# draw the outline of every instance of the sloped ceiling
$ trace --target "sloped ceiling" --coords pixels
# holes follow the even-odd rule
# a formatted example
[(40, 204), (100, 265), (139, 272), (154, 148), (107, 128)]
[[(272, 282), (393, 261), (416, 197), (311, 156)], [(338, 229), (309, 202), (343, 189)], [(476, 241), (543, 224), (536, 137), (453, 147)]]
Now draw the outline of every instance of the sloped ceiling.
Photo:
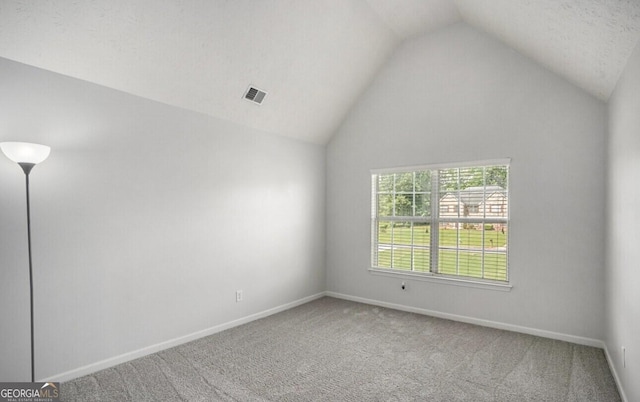
[[(263, 131), (317, 143), (326, 143), (379, 69), (402, 40), (462, 21), (490, 34), (604, 101), (610, 96), (631, 52), (640, 38), (640, 0), (251, 0), (1, 0), (0, 5), (0, 56), (165, 103), (215, 116)], [(269, 93), (260, 107), (241, 98), (249, 84)]]
[(455, 0), (465, 21), (488, 32), (512, 47), (603, 100), (608, 100), (627, 61), (640, 37), (640, 0)]

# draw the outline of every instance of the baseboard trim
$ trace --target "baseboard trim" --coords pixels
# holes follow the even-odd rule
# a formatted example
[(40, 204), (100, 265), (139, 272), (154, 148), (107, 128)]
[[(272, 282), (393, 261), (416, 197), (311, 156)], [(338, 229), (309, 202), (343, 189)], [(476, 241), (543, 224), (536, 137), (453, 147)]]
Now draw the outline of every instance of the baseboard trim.
[(625, 393), (621, 382), (614, 365), (613, 360), (605, 342), (604, 350), (607, 361), (615, 382), (622, 401), (623, 402), (628, 402), (628, 400)]
[(471, 317), (452, 314), (414, 307), (369, 299), (330, 291), (326, 291), (325, 296), (332, 297), (357, 302), (388, 308), (462, 322), (537, 336), (603, 349), (608, 364), (620, 395), (622, 402), (628, 402), (625, 392), (614, 365), (606, 343), (600, 340), (532, 328), (486, 320)]
[(452, 314), (360, 297), (330, 291), (322, 292), (257, 313), (190, 334), (126, 353), (71, 370), (40, 380), (42, 382), (65, 382), (142, 357), (238, 326), (299, 306), (326, 296), (388, 308), (462, 322), (499, 329), (507, 330), (532, 335), (600, 348), (604, 350), (605, 356), (617, 386), (622, 402), (628, 402), (606, 343), (599, 340), (532, 328)]
[(604, 343), (600, 340), (576, 336), (538, 329), (493, 321), (458, 315), (403, 305), (375, 300), (328, 291), (326, 295), (331, 297), (384, 307), (409, 312), (478, 325), (488, 327), (516, 332), (558, 340), (564, 341), (572, 343), (604, 349), (605, 347)]
[(320, 298), (325, 296), (327, 292), (321, 292), (310, 296), (244, 317), (203, 330), (133, 351), (129, 352), (68, 371), (44, 379), (38, 380), (41, 382), (63, 382), (94, 373), (98, 371), (164, 350), (207, 336), (235, 327), (293, 308)]

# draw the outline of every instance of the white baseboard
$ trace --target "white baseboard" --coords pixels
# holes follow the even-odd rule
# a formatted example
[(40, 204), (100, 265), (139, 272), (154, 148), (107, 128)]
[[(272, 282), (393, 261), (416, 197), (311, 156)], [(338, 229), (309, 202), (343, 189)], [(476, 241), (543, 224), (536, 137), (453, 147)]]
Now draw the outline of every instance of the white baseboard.
[(605, 343), (599, 340), (532, 328), (463, 316), (381, 301), (328, 291), (319, 293), (257, 313), (190, 334), (110, 358), (52, 376), (38, 381), (47, 382), (63, 382), (94, 373), (98, 371), (164, 350), (207, 336), (275, 314), (326, 296), (388, 308), (462, 322), (549, 338), (604, 349), (605, 355), (623, 402), (627, 402), (627, 399)]
[(456, 321), (521, 333), (588, 346), (599, 348), (604, 350), (605, 356), (620, 395), (622, 402), (628, 402), (610, 354), (605, 342), (595, 339), (582, 337), (538, 329), (480, 319), (419, 308), (365, 298), (327, 291), (326, 296), (357, 302), (403, 311), (426, 315)]
[(622, 402), (627, 402), (628, 400), (625, 394), (623, 389), (622, 384), (618, 376), (617, 372), (613, 363), (613, 360), (605, 343), (604, 351), (605, 353), (606, 358), (614, 379), (621, 398)]
[(456, 321), (516, 332), (569, 342), (572, 343), (604, 349), (605, 347), (604, 343), (600, 340), (553, 332), (544, 330), (504, 323), (464, 316), (446, 313), (414, 307), (374, 300), (328, 291), (325, 295), (333, 297), (388, 308), (425, 315)]
[(210, 335), (272, 315), (312, 301), (320, 298), (326, 295), (324, 291), (316, 294), (288, 303), (257, 313), (209, 328), (153, 345), (129, 352), (68, 371), (40, 380), (42, 382), (63, 382), (87, 375), (154, 353), (167, 349)]

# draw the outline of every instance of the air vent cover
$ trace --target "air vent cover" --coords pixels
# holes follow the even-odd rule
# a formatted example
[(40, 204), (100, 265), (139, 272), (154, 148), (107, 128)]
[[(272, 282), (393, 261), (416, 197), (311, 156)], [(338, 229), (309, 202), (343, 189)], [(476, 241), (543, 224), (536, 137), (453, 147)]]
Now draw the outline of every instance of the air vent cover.
[(257, 104), (261, 104), (266, 96), (267, 94), (266, 92), (252, 86), (250, 86), (247, 90), (244, 96), (244, 99), (251, 101)]

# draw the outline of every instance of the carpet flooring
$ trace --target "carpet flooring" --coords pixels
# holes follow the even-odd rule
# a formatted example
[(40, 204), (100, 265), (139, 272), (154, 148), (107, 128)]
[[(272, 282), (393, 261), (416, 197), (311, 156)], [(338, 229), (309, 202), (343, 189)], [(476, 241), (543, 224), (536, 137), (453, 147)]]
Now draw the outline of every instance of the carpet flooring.
[(326, 297), (287, 311), (61, 384), (61, 400), (68, 401), (472, 401), (595, 401), (616, 402), (620, 398), (602, 350), (555, 340), (467, 324)]

